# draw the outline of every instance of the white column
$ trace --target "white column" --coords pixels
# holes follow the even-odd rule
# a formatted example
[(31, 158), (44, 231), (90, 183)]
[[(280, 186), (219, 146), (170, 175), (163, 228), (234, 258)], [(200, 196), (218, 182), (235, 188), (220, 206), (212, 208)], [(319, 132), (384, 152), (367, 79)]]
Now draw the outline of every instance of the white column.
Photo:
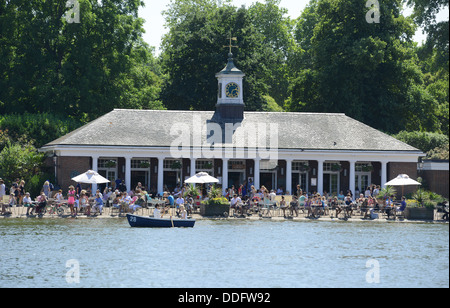
[(254, 163), (254, 186), (256, 190), (260, 189), (260, 160), (259, 158), (255, 158)]
[(225, 195), (225, 189), (227, 188), (228, 184), (228, 158), (222, 158), (223, 163), (222, 168), (222, 194)]
[(163, 170), (164, 171), (163, 167), (164, 157), (158, 157), (158, 171), (157, 192), (162, 196), (163, 191), (164, 187), (164, 178), (163, 180), (164, 174)]
[(287, 159), (286, 162), (286, 186), (284, 190), (285, 192), (289, 191), (289, 194), (292, 195), (295, 193), (291, 191), (292, 189), (292, 159)]
[(355, 165), (356, 161), (352, 160), (353, 161), (349, 161), (350, 165), (349, 178), (349, 186), (351, 193), (352, 191), (353, 197), (354, 199), (358, 197), (359, 199), (359, 196), (355, 196)]
[(324, 160), (318, 160), (318, 169), (317, 178), (318, 176), (317, 185), (317, 192), (322, 195), (323, 193), (323, 166)]
[(381, 183), (380, 187), (383, 187), (387, 181), (387, 163), (386, 161), (382, 161), (381, 164)]
[(196, 173), (196, 160), (195, 158), (191, 158), (190, 161), (190, 176), (194, 176)]
[(125, 157), (125, 183), (128, 193), (131, 189), (131, 157)]
[[(98, 172), (98, 160), (99, 156), (92, 156), (92, 170)], [(95, 195), (97, 188), (97, 184), (93, 183), (91, 187), (92, 193), (94, 195)]]

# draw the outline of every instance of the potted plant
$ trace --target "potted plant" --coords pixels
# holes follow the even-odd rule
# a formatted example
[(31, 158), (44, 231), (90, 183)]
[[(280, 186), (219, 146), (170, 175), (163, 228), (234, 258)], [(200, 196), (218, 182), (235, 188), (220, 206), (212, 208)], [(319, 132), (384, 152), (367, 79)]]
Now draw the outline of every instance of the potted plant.
[(372, 172), (373, 170), (373, 166), (370, 164), (366, 164), (362, 166), (361, 169), (364, 172)]
[(300, 163), (299, 170), (303, 172), (308, 172), (310, 169), (308, 163), (302, 163), (301, 165)]
[(195, 198), (199, 196), (200, 194), (199, 189), (194, 185), (196, 184), (190, 184), (185, 191), (184, 196), (185, 197), (189, 195), (190, 195)]
[(331, 166), (331, 170), (334, 171), (340, 171), (341, 169), (341, 164), (339, 163), (333, 163)]
[(150, 167), (150, 163), (147, 161), (141, 161), (139, 165), (140, 168), (148, 168)]
[(226, 198), (222, 196), (221, 188), (218, 188), (214, 185), (210, 190), (208, 195), (208, 199), (202, 202), (200, 206), (200, 214), (203, 216), (223, 216), (227, 217), (229, 215), (230, 203)]
[(108, 168), (112, 168), (116, 167), (116, 161), (114, 160), (108, 160), (105, 164), (106, 167)]
[(182, 166), (181, 162), (177, 160), (178, 161), (174, 161), (171, 165), (171, 169), (181, 169), (182, 167)]
[(437, 204), (441, 196), (435, 193), (429, 192), (421, 188), (419, 188), (413, 195), (412, 197), (415, 202), (413, 203), (405, 209), (405, 218), (413, 220), (415, 219), (422, 220), (434, 220), (435, 210)]

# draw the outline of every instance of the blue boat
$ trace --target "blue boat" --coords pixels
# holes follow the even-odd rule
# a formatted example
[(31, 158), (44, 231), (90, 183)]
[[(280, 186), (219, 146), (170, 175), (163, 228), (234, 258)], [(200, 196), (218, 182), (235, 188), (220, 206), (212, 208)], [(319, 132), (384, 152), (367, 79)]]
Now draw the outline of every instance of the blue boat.
[(131, 214), (127, 214), (127, 219), (131, 227), (151, 227), (160, 228), (183, 227), (194, 227), (195, 219), (182, 219), (164, 218), (160, 218), (141, 216)]

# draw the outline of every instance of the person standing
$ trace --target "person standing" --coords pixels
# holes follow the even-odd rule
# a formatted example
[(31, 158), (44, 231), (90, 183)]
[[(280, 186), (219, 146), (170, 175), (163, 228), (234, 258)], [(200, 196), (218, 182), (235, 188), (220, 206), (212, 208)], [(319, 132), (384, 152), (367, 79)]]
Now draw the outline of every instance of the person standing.
[(3, 179), (0, 178), (0, 203), (2, 208), (1, 210), (3, 215), (5, 212), (5, 207), (3, 201), (3, 199), (6, 193), (6, 190), (5, 185)]
[(74, 187), (75, 186), (71, 186), (73, 185), (69, 186), (68, 197), (68, 203), (71, 213), (72, 216), (76, 216), (76, 211), (74, 207), (75, 201), (75, 197), (76, 193)]

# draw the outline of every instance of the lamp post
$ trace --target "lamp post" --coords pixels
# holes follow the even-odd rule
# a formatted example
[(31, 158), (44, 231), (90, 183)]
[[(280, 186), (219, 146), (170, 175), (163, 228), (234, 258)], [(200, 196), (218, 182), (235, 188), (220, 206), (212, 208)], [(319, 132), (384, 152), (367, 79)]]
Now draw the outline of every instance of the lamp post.
[(52, 156), (54, 165), (54, 172), (55, 182), (55, 186), (56, 186), (58, 182), (57, 179), (57, 155), (55, 151)]

